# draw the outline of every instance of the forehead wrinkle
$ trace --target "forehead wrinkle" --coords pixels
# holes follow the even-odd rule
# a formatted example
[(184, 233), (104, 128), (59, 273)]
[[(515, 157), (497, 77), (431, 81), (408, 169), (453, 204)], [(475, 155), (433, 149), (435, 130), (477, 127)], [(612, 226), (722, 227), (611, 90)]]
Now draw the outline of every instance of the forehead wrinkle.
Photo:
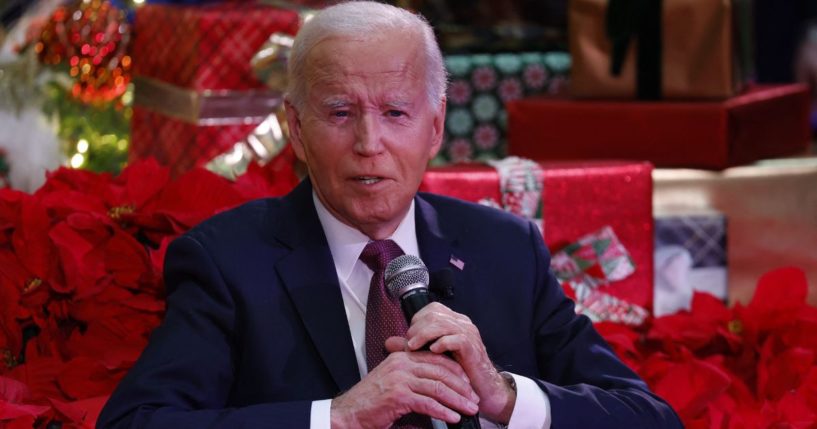
[[(404, 107), (413, 104), (412, 100), (417, 88), (408, 82), (422, 82), (420, 90), (425, 94), (425, 68), (422, 59), (416, 61), (417, 55), (402, 56), (399, 61), (393, 62), (387, 70), (380, 69), (378, 61), (372, 62), (373, 67), (367, 70), (367, 64), (353, 63), (340, 51), (334, 50), (325, 51), (329, 47), (324, 44), (325, 40), (314, 47), (308, 56), (305, 76), (310, 93), (319, 97), (316, 101), (325, 107), (337, 107), (352, 104), (361, 96), (382, 106)], [(409, 50), (415, 50), (419, 47), (413, 46)], [(352, 44), (358, 40), (351, 40)]]

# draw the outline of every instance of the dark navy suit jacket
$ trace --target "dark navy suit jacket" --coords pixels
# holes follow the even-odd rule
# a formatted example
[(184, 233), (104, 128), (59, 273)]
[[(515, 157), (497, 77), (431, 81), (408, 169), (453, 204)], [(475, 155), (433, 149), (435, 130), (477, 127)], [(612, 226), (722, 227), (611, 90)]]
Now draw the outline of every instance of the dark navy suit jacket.
[[(168, 307), (163, 324), (155, 330), (145, 351), (111, 397), (97, 421), (100, 428), (307, 428), (312, 400), (332, 398), (357, 383), (360, 378), (334, 264), (312, 201), (311, 186), (306, 180), (286, 197), (254, 201), (209, 219), (172, 243), (167, 253), (165, 271)], [(549, 271), (549, 256), (538, 230), (531, 223), (500, 211), (439, 196), (423, 194), (416, 196), (416, 230), (421, 257), (432, 272), (449, 267), (452, 255), (464, 262), (463, 270), (454, 268), (454, 296), (440, 301), (445, 305), (470, 317), (479, 330), (492, 360), (499, 368), (535, 379), (549, 397), (554, 428), (681, 428), (674, 411), (648, 390), (643, 382), (617, 359), (586, 318), (575, 315), (573, 306)]]

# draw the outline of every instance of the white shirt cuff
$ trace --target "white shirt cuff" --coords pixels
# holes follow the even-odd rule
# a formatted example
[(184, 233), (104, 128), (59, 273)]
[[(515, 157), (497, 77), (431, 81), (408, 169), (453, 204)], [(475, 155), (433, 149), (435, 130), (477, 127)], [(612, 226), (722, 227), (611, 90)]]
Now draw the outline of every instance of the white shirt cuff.
[(551, 410), (549, 400), (544, 391), (531, 379), (508, 372), (515, 379), (517, 390), (516, 402), (508, 425), (508, 429), (526, 429), (530, 428), (543, 429), (550, 429), (551, 425)]
[(311, 406), (310, 417), (310, 429), (330, 429), (331, 425), (330, 415), (332, 399), (313, 401)]

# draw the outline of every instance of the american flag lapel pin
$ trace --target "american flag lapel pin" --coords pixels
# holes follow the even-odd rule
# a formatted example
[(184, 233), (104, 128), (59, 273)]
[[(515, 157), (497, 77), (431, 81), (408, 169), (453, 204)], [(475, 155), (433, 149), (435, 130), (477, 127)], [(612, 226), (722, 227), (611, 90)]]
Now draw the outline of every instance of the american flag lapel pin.
[(454, 255), (451, 255), (449, 261), (450, 264), (456, 268), (461, 271), (464, 269), (465, 264), (466, 263)]

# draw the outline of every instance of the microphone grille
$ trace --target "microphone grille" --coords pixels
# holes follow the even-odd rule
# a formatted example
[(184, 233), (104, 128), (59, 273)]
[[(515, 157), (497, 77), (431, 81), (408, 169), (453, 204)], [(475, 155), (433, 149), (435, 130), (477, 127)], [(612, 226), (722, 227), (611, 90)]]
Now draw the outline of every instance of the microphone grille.
[(413, 255), (402, 255), (391, 261), (387, 266), (384, 275), (385, 282), (388, 290), (392, 297), (399, 299), (402, 294), (407, 291), (418, 287), (427, 288), (429, 283), (429, 274), (428, 270), (420, 258)]

